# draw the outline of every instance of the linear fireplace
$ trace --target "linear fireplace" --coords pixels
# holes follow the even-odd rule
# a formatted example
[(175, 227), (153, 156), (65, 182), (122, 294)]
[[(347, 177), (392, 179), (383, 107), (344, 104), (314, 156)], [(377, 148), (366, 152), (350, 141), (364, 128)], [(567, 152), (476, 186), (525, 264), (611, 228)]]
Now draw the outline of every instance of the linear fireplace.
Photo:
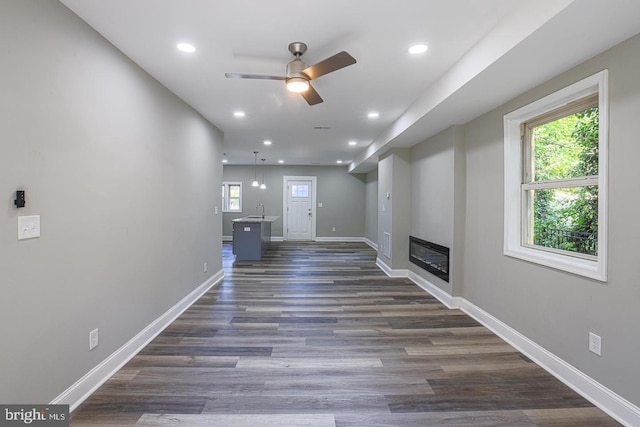
[(409, 261), (415, 264), (444, 280), (449, 282), (449, 248), (411, 236), (410, 235)]

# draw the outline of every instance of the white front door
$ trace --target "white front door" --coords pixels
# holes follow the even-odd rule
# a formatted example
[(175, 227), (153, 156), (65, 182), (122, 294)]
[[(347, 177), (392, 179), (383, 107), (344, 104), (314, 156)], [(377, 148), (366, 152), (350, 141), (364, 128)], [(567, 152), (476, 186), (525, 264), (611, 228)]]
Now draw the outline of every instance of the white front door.
[(315, 223), (314, 196), (314, 180), (310, 179), (295, 178), (287, 178), (285, 183), (286, 193), (286, 218), (284, 234), (286, 240), (313, 240)]

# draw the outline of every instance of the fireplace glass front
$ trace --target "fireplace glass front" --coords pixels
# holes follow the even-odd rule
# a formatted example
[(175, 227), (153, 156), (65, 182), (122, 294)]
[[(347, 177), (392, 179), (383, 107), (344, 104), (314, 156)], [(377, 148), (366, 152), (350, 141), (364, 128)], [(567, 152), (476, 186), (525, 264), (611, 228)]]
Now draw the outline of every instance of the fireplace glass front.
[(449, 280), (449, 248), (430, 242), (411, 236), (410, 237), (410, 261), (440, 278), (448, 282)]

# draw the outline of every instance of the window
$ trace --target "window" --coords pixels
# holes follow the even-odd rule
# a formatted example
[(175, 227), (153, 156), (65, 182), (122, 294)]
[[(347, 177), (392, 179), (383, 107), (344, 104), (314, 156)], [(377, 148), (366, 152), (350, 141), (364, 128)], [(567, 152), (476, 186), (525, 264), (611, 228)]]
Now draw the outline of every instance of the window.
[(242, 212), (242, 182), (224, 182), (222, 186), (222, 200), (223, 212)]
[(600, 280), (606, 281), (607, 178), (607, 74), (605, 70), (511, 113), (505, 116), (505, 254), (511, 256)]
[(309, 185), (305, 184), (301, 185), (297, 184), (299, 185), (291, 185), (291, 197), (296, 198), (308, 198), (309, 196)]

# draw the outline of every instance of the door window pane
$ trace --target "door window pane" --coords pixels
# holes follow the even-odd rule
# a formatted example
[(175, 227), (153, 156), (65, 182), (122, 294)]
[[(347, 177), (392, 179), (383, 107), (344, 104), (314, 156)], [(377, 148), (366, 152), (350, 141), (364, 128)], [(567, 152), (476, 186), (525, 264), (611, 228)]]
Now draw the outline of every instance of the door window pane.
[(309, 197), (309, 186), (306, 184), (302, 185), (292, 185), (291, 188), (291, 196), (295, 198), (304, 198)]

